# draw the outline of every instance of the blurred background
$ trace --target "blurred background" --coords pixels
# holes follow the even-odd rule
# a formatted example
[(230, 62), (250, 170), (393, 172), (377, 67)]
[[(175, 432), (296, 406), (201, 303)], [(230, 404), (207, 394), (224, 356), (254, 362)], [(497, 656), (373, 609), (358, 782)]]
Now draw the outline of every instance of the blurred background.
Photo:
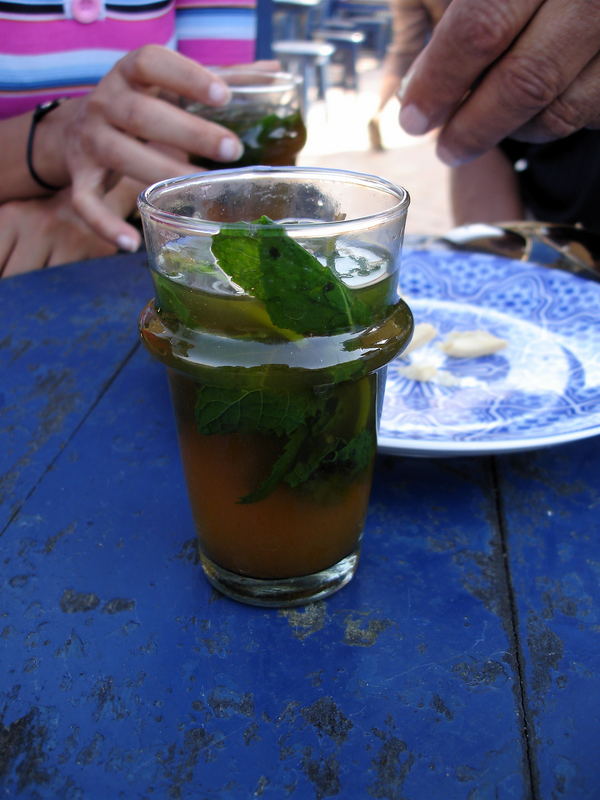
[(399, 103), (394, 99), (389, 102), (381, 116), (381, 133), (385, 149), (379, 153), (370, 149), (367, 123), (377, 108), (381, 70), (381, 66), (375, 58), (367, 53), (358, 60), (359, 83), (356, 91), (333, 85), (326, 91), (326, 100), (311, 100), (307, 106), (308, 141), (298, 158), (299, 165), (340, 167), (375, 174), (405, 187), (411, 196), (406, 232), (413, 234), (425, 234), (440, 235), (452, 228), (448, 191), (448, 169), (435, 156), (435, 137), (410, 137), (402, 131), (398, 123)]
[(449, 199), (448, 169), (435, 157), (435, 136), (414, 138), (404, 133), (398, 124), (399, 104), (395, 96), (388, 102), (380, 116), (381, 150), (374, 150), (369, 139), (368, 123), (378, 108), (386, 49), (391, 37), (391, 15), (386, 0), (269, 0), (272, 10), (272, 55), (280, 60), (285, 69), (305, 77), (304, 112), (308, 130), (308, 140), (297, 160), (298, 165), (338, 167), (375, 174), (406, 187), (411, 197), (406, 233), (440, 235), (452, 228)]

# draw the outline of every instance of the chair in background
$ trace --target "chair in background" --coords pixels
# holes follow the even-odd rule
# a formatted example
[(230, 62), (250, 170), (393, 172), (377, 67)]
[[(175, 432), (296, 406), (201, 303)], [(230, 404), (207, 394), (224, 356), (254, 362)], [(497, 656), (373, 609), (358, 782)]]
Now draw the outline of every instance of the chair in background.
[(316, 83), (318, 99), (325, 100), (329, 83), (328, 72), (328, 67), (335, 50), (333, 45), (324, 41), (300, 40), (291, 40), (273, 41), (272, 46), (273, 55), (279, 59), (284, 69), (303, 78), (300, 93), (302, 112), (305, 116), (308, 108), (308, 91), (310, 86)]
[(330, 22), (330, 12), (332, 0), (272, 0), (272, 51), (274, 56), (280, 59), (283, 66), (301, 76), (303, 80), (303, 104), (306, 111), (309, 87), (316, 84), (318, 98), (324, 100), (330, 83), (329, 64), (334, 62), (342, 65), (342, 87), (358, 90), (358, 71), (357, 67), (360, 50), (365, 41), (365, 33), (352, 28), (347, 19), (340, 25)]
[(324, 0), (271, 0), (272, 16), (272, 31), (273, 41), (290, 40), (310, 40), (310, 32), (315, 26), (321, 17)]
[(312, 30), (320, 19), (324, 0), (271, 0), (272, 14), (272, 55), (279, 59), (283, 67), (302, 78), (301, 99), (303, 113), (307, 112), (309, 91), (312, 86), (316, 85), (318, 99), (325, 100), (329, 81), (329, 65), (336, 48), (324, 40), (315, 41), (311, 35)]
[(365, 34), (360, 31), (355, 30), (328, 28), (314, 30), (312, 34), (316, 41), (326, 42), (334, 46), (335, 51), (332, 60), (337, 63), (341, 63), (343, 67), (342, 82), (343, 88), (358, 90), (358, 60), (361, 48), (365, 40)]
[(327, 28), (346, 30), (359, 31), (363, 33), (365, 37), (364, 45), (372, 51), (378, 60), (382, 61), (385, 56), (392, 33), (392, 15), (388, 4), (379, 0), (324, 0), (327, 5), (322, 21)]

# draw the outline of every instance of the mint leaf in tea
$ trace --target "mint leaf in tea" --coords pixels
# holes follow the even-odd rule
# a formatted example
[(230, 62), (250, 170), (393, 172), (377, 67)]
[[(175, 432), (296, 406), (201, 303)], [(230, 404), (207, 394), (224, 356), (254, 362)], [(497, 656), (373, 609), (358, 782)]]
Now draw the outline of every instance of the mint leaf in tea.
[(221, 269), (249, 294), (262, 300), (274, 325), (292, 330), (303, 335), (330, 335), (342, 330), (368, 326), (372, 319), (372, 312), (343, 282), (337, 275), (288, 235), (283, 226), (277, 226), (265, 216), (256, 224), (240, 223), (222, 230), (213, 239), (212, 250)]

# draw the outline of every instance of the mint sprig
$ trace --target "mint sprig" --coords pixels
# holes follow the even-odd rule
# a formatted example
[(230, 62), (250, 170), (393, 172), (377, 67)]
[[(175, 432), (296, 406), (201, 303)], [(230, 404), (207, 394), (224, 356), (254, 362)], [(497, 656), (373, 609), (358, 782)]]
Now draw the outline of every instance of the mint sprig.
[[(240, 388), (232, 389), (204, 386), (196, 390), (195, 421), (198, 432), (204, 435), (255, 432), (274, 436), (282, 439), (282, 449), (265, 479), (251, 492), (240, 499), (240, 503), (251, 503), (264, 499), (283, 481), (293, 488), (314, 480), (334, 468), (350, 481), (368, 466), (375, 450), (375, 435), (365, 427), (349, 435), (341, 435), (339, 419), (345, 415), (360, 416), (359, 409), (347, 408), (348, 401), (336, 395), (334, 387), (324, 396), (318, 399), (309, 393)], [(362, 402), (371, 402), (369, 393)]]
[[(358, 395), (349, 390), (352, 383), (336, 383), (318, 396), (308, 389), (304, 391), (266, 388), (259, 382), (252, 387), (226, 388), (205, 385), (196, 390), (195, 421), (198, 432), (204, 435), (255, 432), (275, 437), (281, 441), (281, 449), (268, 474), (254, 490), (240, 499), (241, 503), (258, 502), (266, 497), (282, 482), (292, 487), (318, 487), (320, 479), (327, 477), (351, 481), (370, 465), (376, 446), (375, 434), (368, 425), (372, 400), (370, 383)], [(328, 335), (371, 325), (371, 310), (346, 286), (336, 274), (288, 235), (285, 229), (263, 216), (256, 224), (240, 223), (223, 229), (213, 238), (212, 251), (221, 270), (247, 293), (261, 301), (274, 326), (304, 336)], [(270, 366), (264, 365), (265, 377)]]

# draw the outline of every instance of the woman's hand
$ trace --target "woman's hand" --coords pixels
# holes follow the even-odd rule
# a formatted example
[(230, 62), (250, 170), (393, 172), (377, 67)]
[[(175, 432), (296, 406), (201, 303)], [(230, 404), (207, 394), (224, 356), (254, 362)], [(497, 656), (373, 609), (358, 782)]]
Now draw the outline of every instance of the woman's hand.
[(415, 62), (402, 97), (401, 125), (408, 133), (419, 135), (439, 127), (438, 154), (443, 161), (452, 166), (467, 162), (485, 152), (507, 136), (534, 142), (544, 142), (564, 137), (584, 127), (600, 127), (600, 3), (582, 0), (452, 0), (427, 47)]
[[(66, 188), (50, 197), (8, 202), (0, 205), (0, 278), (65, 263), (113, 254), (117, 249), (115, 245), (98, 236), (81, 218), (72, 206), (70, 189)], [(141, 186), (125, 178), (103, 197), (104, 205), (113, 213), (121, 217), (126, 217), (135, 206), (135, 200)]]
[[(226, 104), (230, 96), (229, 89), (223, 81), (196, 62), (166, 48), (150, 45), (131, 52), (121, 59), (88, 95), (64, 103), (47, 117), (46, 142), (40, 144), (44, 164), (50, 165), (52, 146), (60, 146), (64, 153), (63, 173), (60, 177), (39, 169), (49, 182), (71, 183), (73, 207), (96, 234), (122, 249), (136, 250), (140, 242), (139, 232), (111, 211), (104, 201), (106, 189), (123, 175), (147, 185), (159, 180), (189, 172), (190, 166), (184, 154), (193, 153), (224, 162), (236, 160), (242, 153), (242, 145), (235, 135), (221, 126), (186, 112), (163, 96), (181, 97), (215, 106)], [(180, 157), (173, 156), (173, 151), (179, 151)]]

